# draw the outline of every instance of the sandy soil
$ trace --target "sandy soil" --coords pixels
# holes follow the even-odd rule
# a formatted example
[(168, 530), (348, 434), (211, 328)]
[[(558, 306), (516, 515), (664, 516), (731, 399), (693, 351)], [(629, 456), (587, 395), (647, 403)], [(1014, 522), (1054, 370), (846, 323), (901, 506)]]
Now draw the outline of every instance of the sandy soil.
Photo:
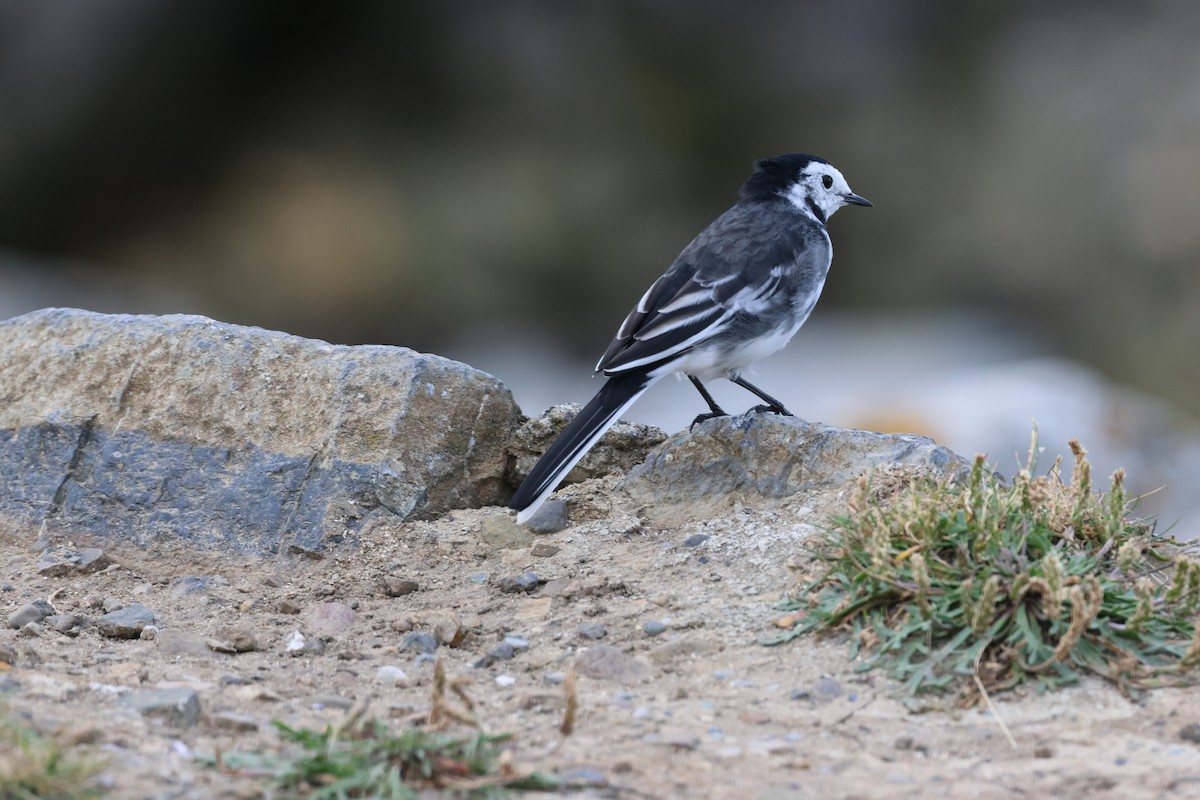
[[(1048, 696), (1032, 693), (994, 698), (1016, 747), (991, 712), (934, 704), (919, 714), (905, 708), (883, 675), (855, 673), (844, 641), (805, 638), (774, 649), (757, 643), (780, 614), (771, 607), (806, 568), (804, 544), (837, 496), (799, 497), (771, 512), (734, 509), (711, 521), (655, 526), (607, 505), (602, 481), (565, 490), (576, 500), (576, 524), (560, 533), (536, 536), (515, 527), (500, 509), (458, 512), (434, 522), (376, 526), (357, 548), (314, 561), (297, 556), (265, 560), (198, 552), (167, 543), (148, 552), (115, 542), (54, 542), (61, 547), (99, 545), (114, 564), (99, 573), (44, 577), (37, 569), (42, 546), (34, 530), (0, 538), (0, 610), (6, 616), (32, 600), (51, 598), (56, 609), (91, 620), (73, 637), (48, 628), (0, 630), (0, 642), (16, 660), (0, 673), (0, 702), (44, 731), (56, 732), (110, 762), (104, 778), (120, 798), (246, 798), (260, 796), (259, 782), (210, 768), (197, 758), (238, 750), (272, 751), (281, 746), (270, 720), (320, 727), (337, 722), (354, 700), (370, 698), (370, 713), (399, 727), (428, 712), (433, 658), (402, 647), (421, 643), (411, 631), (432, 633), (443, 643), (435, 651), (451, 678), (467, 676), (478, 720), (488, 732), (513, 732), (516, 765), (603, 779), (578, 797), (783, 799), (787, 798), (1200, 797), (1200, 746), (1179, 735), (1186, 724), (1200, 722), (1200, 697), (1195, 690), (1163, 690), (1133, 702), (1099, 681)], [(121, 697), (140, 689), (183, 686), (197, 691), (202, 713), (194, 726), (175, 727), (124, 706)], [(125, 640), (102, 637), (93, 622), (107, 608), (140, 603), (156, 614), (158, 637)], [(579, 713), (574, 734), (561, 738), (562, 678), (579, 664)], [(207, 639), (231, 640), (229, 628), (256, 639), (262, 649), (234, 654), (213, 651)], [(284, 642), (295, 630), (318, 639), (324, 625), (325, 652), (286, 655)], [(533, 571), (540, 584), (530, 592), (507, 592), (499, 579)], [(417, 582), (417, 591), (393, 597), (384, 589), (384, 576)], [(514, 656), (475, 666), (508, 636)], [(377, 679), (380, 666), (400, 667), (407, 677), (395, 685)], [(635, 660), (594, 659), (607, 646)]]

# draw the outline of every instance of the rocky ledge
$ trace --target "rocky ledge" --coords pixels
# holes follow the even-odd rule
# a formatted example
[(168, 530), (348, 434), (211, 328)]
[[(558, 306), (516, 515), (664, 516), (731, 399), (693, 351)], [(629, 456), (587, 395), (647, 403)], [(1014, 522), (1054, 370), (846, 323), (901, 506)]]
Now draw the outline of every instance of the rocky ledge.
[[(578, 408), (562, 405), (533, 420), (525, 420), (503, 383), (462, 363), (397, 347), (342, 346), (191, 316), (129, 316), (50, 308), (0, 323), (0, 527), (120, 537), (143, 545), (165, 536), (240, 552), (299, 552), (316, 555), (334, 545), (353, 542), (372, 522), (428, 518), (455, 509), (500, 505)], [(963, 459), (923, 437), (851, 431), (768, 413), (710, 420), (669, 438), (657, 429), (623, 423), (616, 426), (570, 476), (572, 481), (594, 480), (607, 506), (649, 519), (676, 520), (721, 516), (734, 504), (769, 506), (800, 492), (838, 485), (875, 466), (902, 464), (943, 472), (963, 468)], [(558, 502), (554, 530), (595, 514), (577, 501)]]

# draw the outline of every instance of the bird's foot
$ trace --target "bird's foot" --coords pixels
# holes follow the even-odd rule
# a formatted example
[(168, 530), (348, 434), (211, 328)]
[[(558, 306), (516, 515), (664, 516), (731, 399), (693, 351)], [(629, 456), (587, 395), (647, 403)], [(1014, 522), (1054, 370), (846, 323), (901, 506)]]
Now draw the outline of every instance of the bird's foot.
[(711, 419), (729, 416), (726, 411), (718, 409), (711, 412), (699, 414), (694, 419), (689, 427), (689, 431), (693, 429), (697, 425)]
[(795, 416), (782, 405), (775, 405), (761, 404), (751, 408), (749, 412), (756, 413), (772, 413), (784, 416)]

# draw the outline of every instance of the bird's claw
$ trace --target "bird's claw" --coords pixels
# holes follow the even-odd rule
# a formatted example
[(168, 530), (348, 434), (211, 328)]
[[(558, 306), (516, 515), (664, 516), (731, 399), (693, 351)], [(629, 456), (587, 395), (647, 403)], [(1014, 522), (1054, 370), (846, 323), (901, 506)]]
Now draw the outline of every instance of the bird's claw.
[(782, 405), (777, 406), (761, 404), (749, 409), (753, 413), (773, 413), (782, 416), (795, 416)]
[(723, 411), (713, 411), (715, 412), (704, 413), (697, 415), (689, 426), (689, 431), (693, 430), (695, 426), (704, 422), (710, 419), (719, 418), (729, 415)]

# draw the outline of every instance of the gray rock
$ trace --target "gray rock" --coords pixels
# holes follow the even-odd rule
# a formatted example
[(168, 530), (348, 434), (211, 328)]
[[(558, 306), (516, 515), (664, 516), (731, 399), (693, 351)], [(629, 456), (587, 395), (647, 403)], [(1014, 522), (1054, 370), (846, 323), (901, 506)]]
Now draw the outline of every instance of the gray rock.
[(633, 468), (621, 485), (635, 501), (650, 508), (668, 506), (693, 516), (709, 516), (713, 502), (726, 505), (734, 498), (747, 502), (784, 498), (801, 491), (840, 484), (875, 467), (893, 464), (927, 466), (938, 472), (960, 472), (970, 467), (961, 457), (925, 437), (842, 429), (769, 413), (750, 413), (739, 416), (713, 419), (674, 436), (650, 452), (644, 463)]
[(498, 661), (503, 661), (510, 660), (515, 657), (517, 650), (514, 646), (506, 642), (502, 642), (490, 650), (486, 655), (476, 661), (473, 666), (477, 668), (486, 668)]
[(496, 586), (502, 593), (530, 593), (543, 582), (537, 574), (531, 571), (518, 574), (501, 576), (494, 581)]
[(5, 387), (0, 422), (0, 515), (17, 523), (118, 536), (145, 545), (166, 534), (206, 545), (264, 553), (289, 551), (317, 554), (328, 545), (354, 538), (363, 525), (380, 518), (431, 515), (448, 509), (498, 504), (509, 497), (507, 444), (522, 417), (509, 392), (497, 379), (463, 364), (401, 348), (377, 346), (346, 347), (192, 316), (103, 315), (68, 309), (46, 309), (0, 323), (0, 386)]
[(392, 597), (397, 597), (407, 595), (415, 592), (419, 590), (419, 585), (417, 581), (409, 579), (404, 579), (391, 575), (384, 575), (381, 579), (381, 585), (386, 595)]
[(199, 697), (194, 689), (181, 687), (176, 688), (136, 690), (119, 698), (120, 705), (132, 709), (145, 716), (162, 720), (167, 726), (180, 729), (193, 727), (199, 719), (200, 709)]
[(72, 613), (64, 613), (60, 614), (55, 614), (47, 617), (42, 621), (51, 629), (69, 636), (77, 636), (82, 622), (78, 616)]
[(589, 623), (578, 626), (577, 633), (581, 638), (591, 640), (598, 640), (607, 636), (607, 629), (605, 625), (598, 623)]
[(139, 604), (135, 604), (119, 609), (103, 615), (96, 620), (97, 629), (104, 636), (112, 638), (131, 639), (139, 637), (146, 626), (154, 624), (155, 616), (150, 610)]
[(315, 606), (308, 614), (306, 628), (309, 633), (321, 636), (340, 636), (355, 622), (356, 616), (355, 611), (345, 604), (337, 602), (325, 602)]
[(1182, 727), (1179, 732), (1179, 737), (1185, 741), (1200, 743), (1200, 723), (1192, 722)]
[(642, 680), (650, 676), (650, 666), (610, 645), (598, 644), (590, 647), (575, 659), (575, 670), (580, 674), (594, 679), (627, 684)]
[(39, 599), (24, 605), (8, 616), (8, 624), (10, 628), (19, 629), (31, 622), (38, 622), (54, 614), (55, 610), (49, 602)]
[(652, 620), (643, 624), (642, 628), (644, 634), (650, 637), (655, 637), (661, 635), (666, 629), (666, 625), (660, 621)]
[(419, 631), (411, 631), (402, 635), (397, 648), (402, 652), (432, 653), (438, 648), (438, 640), (430, 633)]
[(504, 637), (503, 643), (508, 645), (518, 652), (522, 652), (528, 650), (530, 646), (528, 639), (522, 636), (509, 634)]
[(524, 525), (535, 534), (550, 534), (564, 530), (569, 524), (569, 518), (567, 505), (563, 500), (552, 498), (545, 501), (542, 505)]
[(71, 548), (64, 548), (60, 550), (48, 550), (39, 557), (36, 568), (39, 574), (46, 577), (59, 577), (70, 574), (88, 574), (100, 571), (113, 563), (102, 549), (94, 548), (75, 549)]
[[(621, 421), (612, 427), (567, 476), (566, 482), (577, 482), (614, 473), (623, 474), (635, 465), (642, 462), (650, 449), (667, 439), (665, 432), (652, 426)], [(580, 404), (566, 404), (551, 407), (542, 416), (528, 420), (516, 432), (508, 449), (513, 458), (508, 478), (514, 487), (519, 485), (551, 443), (581, 409)]]

